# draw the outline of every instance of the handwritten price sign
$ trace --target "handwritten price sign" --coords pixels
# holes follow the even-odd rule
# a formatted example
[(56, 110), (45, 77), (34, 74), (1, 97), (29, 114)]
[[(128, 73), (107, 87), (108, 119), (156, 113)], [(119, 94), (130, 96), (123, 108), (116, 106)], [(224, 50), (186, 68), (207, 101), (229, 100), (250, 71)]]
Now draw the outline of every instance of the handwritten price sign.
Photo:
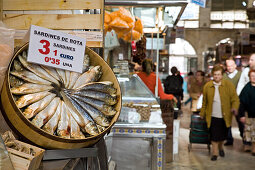
[(37, 26), (32, 25), (30, 29), (30, 40), (28, 52), (28, 56), (27, 60), (30, 62), (58, 68), (78, 72), (82, 72), (85, 48), (86, 43), (86, 39), (81, 38), (61, 32), (48, 29)]

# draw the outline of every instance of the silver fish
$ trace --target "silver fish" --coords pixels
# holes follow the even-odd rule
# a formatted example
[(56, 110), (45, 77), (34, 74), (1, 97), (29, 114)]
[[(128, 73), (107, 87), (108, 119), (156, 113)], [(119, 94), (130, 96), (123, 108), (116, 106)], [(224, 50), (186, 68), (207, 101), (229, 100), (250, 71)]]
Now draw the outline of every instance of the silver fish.
[(60, 83), (61, 79), (55, 68), (45, 66), (41, 65), (41, 66), (44, 70), (58, 81), (59, 81)]
[(47, 85), (36, 84), (30, 83), (25, 83), (20, 86), (14, 87), (10, 89), (11, 93), (19, 95), (25, 94), (29, 94), (38, 92), (50, 90), (54, 88), (54, 87)]
[[(81, 73), (75, 72), (71, 72), (70, 75), (70, 82), (67, 88), (72, 89), (70, 88), (74, 88), (73, 87), (76, 82), (76, 81), (81, 74)], [(89, 65), (90, 59), (88, 55), (86, 53), (85, 55), (83, 65), (82, 73), (86, 72), (87, 71), (89, 70)]]
[(61, 69), (56, 69), (56, 71), (58, 74), (60, 78), (63, 85), (67, 84), (66, 83), (66, 81), (65, 70)]
[(59, 97), (55, 97), (49, 104), (49, 105), (42, 110), (33, 118), (32, 123), (38, 127), (40, 128), (49, 121), (49, 120), (53, 115), (55, 113), (60, 101), (60, 98)]
[(80, 76), (77, 80), (73, 87), (75, 89), (81, 88), (86, 84), (91, 82), (98, 81), (102, 74), (101, 67), (102, 66), (96, 66), (94, 67), (88, 71), (84, 73), (81, 75)]
[(65, 70), (65, 79), (66, 81), (64, 86), (65, 86), (67, 89), (70, 83), (70, 76), (71, 72), (67, 70)]
[(24, 84), (24, 81), (15, 77), (15, 76), (10, 75), (9, 78), (9, 80), (11, 87), (16, 87), (21, 85)]
[(14, 60), (13, 67), (15, 71), (20, 71), (24, 70), (24, 68), (21, 63), (17, 60)]
[(90, 58), (88, 54), (85, 54), (83, 63), (83, 67), (82, 71), (83, 73), (89, 70), (90, 62)]
[(24, 56), (19, 55), (18, 57), (23, 66), (38, 76), (44, 79), (54, 83), (58, 85), (59, 85), (59, 82), (53, 77), (44, 70), (40, 65), (28, 63), (26, 58), (22, 57)]
[(36, 115), (38, 113), (42, 110), (49, 105), (49, 103), (53, 100), (56, 95), (56, 94), (51, 93), (51, 94), (48, 95), (42, 99), (30, 105), (25, 109), (23, 113), (25, 117), (29, 119)]
[(110, 94), (98, 91), (88, 90), (70, 90), (71, 94), (80, 95), (78, 96), (87, 97), (93, 98), (98, 100), (106, 102), (105, 103), (105, 104), (112, 105), (116, 104), (117, 103), (117, 99), (116, 95), (110, 95)]
[(70, 114), (65, 103), (63, 101), (62, 103), (62, 110), (59, 123), (58, 124), (57, 131), (57, 135), (64, 138), (70, 139), (70, 125), (71, 127), (70, 120)]
[(55, 113), (54, 114), (48, 122), (44, 125), (42, 129), (49, 133), (50, 134), (52, 134), (53, 135), (58, 125), (59, 119), (60, 121), (61, 110), (62, 108), (61, 101), (60, 101)]
[(109, 94), (112, 95), (116, 94), (117, 90), (117, 89), (113, 87), (113, 83), (109, 81), (103, 81), (99, 82), (94, 82), (88, 83), (81, 88), (80, 88), (76, 90), (91, 90), (104, 92)]
[(64, 94), (61, 91), (61, 94), (64, 100), (67, 105), (70, 112), (73, 117), (79, 125), (82, 131), (89, 134), (93, 136), (99, 134), (99, 132), (97, 128), (96, 124), (92, 118), (80, 105), (69, 96)]
[(71, 134), (71, 138), (80, 139), (85, 139), (85, 137), (81, 131), (80, 132), (80, 128), (79, 126), (75, 120), (72, 116), (70, 116), (71, 126), (70, 132)]
[(110, 123), (102, 112), (97, 109), (89, 104), (86, 103), (82, 101), (75, 99), (77, 98), (71, 98), (75, 101), (80, 104), (83, 109), (87, 111), (96, 123), (102, 126), (106, 127), (110, 125)]
[(100, 132), (103, 132), (106, 128), (102, 126), (98, 125), (97, 126)]
[(82, 97), (78, 95), (74, 95), (76, 94), (72, 95), (72, 96), (80, 101), (84, 102), (94, 107), (100, 111), (104, 114), (108, 116), (111, 116), (116, 114), (118, 112), (111, 106), (106, 104), (102, 101), (87, 97)]
[(10, 73), (13, 75), (26, 81), (32, 83), (40, 84), (51, 85), (52, 83), (44, 79), (43, 79), (40, 77), (29, 71), (25, 70), (21, 71), (11, 71)]
[(16, 102), (16, 106), (19, 108), (22, 108), (28, 105), (38, 101), (40, 100), (51, 93), (47, 91), (42, 91), (44, 92), (40, 92), (31, 94), (24, 95), (19, 98)]

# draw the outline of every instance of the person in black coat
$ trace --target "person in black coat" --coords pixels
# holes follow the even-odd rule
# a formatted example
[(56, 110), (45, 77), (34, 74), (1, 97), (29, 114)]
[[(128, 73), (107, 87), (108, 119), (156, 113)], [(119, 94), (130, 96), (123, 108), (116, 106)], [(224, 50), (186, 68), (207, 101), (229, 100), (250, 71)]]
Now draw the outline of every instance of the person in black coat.
[[(242, 90), (240, 96), (239, 95), (240, 100), (239, 113), (240, 121), (245, 124), (244, 135), (244, 140), (252, 143), (252, 155), (255, 156), (255, 70), (250, 70), (249, 73), (250, 82), (248, 82)], [(248, 114), (248, 118), (245, 117), (245, 112), (249, 113)]]
[(177, 107), (180, 111), (181, 109), (181, 101), (183, 98), (183, 91), (182, 87), (183, 83), (183, 79), (178, 70), (174, 65), (171, 69), (171, 71), (172, 75), (167, 76), (167, 77), (164, 83), (164, 89), (165, 93), (169, 94), (173, 94), (176, 98), (178, 102), (177, 103)]

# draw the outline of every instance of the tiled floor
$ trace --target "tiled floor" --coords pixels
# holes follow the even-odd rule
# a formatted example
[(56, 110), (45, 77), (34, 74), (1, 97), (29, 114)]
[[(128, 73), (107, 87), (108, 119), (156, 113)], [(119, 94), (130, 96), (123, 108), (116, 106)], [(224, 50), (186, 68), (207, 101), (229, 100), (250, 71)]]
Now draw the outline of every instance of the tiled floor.
[(189, 129), (190, 117), (191, 113), (186, 105), (183, 109), (184, 113), (182, 117), (180, 118), (181, 122), (180, 134), (179, 139), (179, 150), (178, 154), (174, 155), (174, 162), (165, 164), (165, 170), (255, 170), (255, 156), (252, 156), (251, 153), (246, 153), (242, 151), (242, 144), (238, 129), (234, 121), (232, 131), (234, 139), (234, 145), (225, 147), (225, 152), (226, 156), (224, 158), (218, 157), (218, 161), (211, 161), (209, 153), (206, 145), (200, 144), (193, 144), (190, 152), (188, 152), (189, 136)]

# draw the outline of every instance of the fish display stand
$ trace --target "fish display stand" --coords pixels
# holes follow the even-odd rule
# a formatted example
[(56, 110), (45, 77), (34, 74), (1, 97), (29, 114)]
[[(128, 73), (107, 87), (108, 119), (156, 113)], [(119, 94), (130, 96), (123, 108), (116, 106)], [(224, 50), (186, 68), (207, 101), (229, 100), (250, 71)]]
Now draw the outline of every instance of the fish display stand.
[(77, 170), (81, 169), (88, 170), (107, 170), (108, 168), (108, 163), (106, 146), (104, 138), (102, 138), (97, 144), (92, 147), (82, 148), (76, 149), (72, 149), (50, 150), (46, 150), (44, 154), (43, 161), (42, 161), (39, 169), (42, 170), (49, 170), (53, 169), (64, 170), (70, 169)]
[(159, 170), (164, 169), (165, 160), (166, 132), (167, 127), (162, 118), (162, 114), (158, 100), (154, 96), (138, 76), (136, 74), (124, 77), (122, 76), (117, 78), (121, 87), (122, 101), (122, 109), (118, 121), (114, 125), (109, 135), (105, 138), (107, 149), (109, 159), (114, 162), (117, 169)]
[(166, 126), (164, 124), (160, 125), (141, 123), (143, 124), (120, 124), (116, 123), (113, 127), (110, 133), (106, 138), (106, 142), (108, 154), (109, 159), (115, 162), (117, 169), (128, 169), (151, 170), (164, 170), (165, 154), (165, 143), (166, 137), (165, 130)]

